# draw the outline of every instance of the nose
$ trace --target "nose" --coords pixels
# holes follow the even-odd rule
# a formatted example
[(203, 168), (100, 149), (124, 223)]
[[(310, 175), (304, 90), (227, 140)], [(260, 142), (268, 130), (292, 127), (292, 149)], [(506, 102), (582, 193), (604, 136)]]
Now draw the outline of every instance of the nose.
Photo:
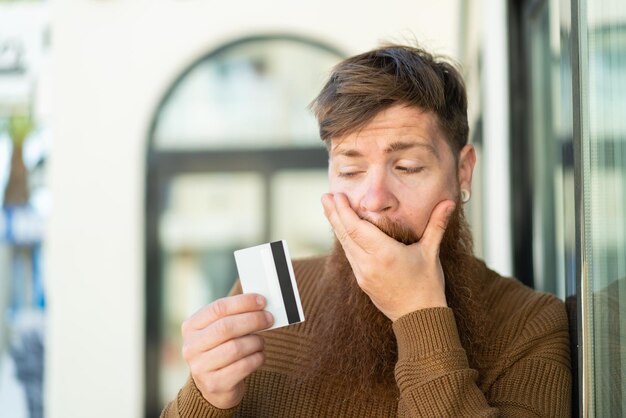
[(392, 212), (398, 205), (398, 201), (391, 188), (391, 179), (383, 170), (377, 171), (372, 170), (369, 174), (365, 185), (365, 189), (360, 201), (359, 208), (363, 215), (386, 213)]

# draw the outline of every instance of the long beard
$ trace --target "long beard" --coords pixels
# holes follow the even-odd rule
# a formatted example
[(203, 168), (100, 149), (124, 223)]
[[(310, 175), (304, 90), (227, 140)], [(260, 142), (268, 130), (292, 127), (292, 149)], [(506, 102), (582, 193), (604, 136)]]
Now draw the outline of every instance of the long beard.
[[(397, 360), (397, 344), (390, 320), (380, 312), (358, 285), (350, 265), (340, 244), (336, 241), (333, 251), (327, 261), (325, 272), (319, 283), (318, 291), (323, 301), (312, 328), (311, 339), (313, 348), (309, 354), (309, 366), (303, 377), (307, 379), (315, 379), (325, 382), (331, 381), (340, 386), (350, 388), (357, 394), (397, 397), (398, 391), (395, 381), (394, 370)], [(473, 354), (478, 352), (485, 317), (480, 300), (477, 279), (473, 274), (472, 239), (461, 205), (452, 215), (440, 248), (440, 258), (444, 272), (447, 303), (453, 309), (462, 344), (466, 351), (471, 366), (477, 368), (480, 360)], [(414, 233), (401, 225), (385, 222), (375, 225), (381, 230), (398, 241), (408, 245), (418, 241)]]

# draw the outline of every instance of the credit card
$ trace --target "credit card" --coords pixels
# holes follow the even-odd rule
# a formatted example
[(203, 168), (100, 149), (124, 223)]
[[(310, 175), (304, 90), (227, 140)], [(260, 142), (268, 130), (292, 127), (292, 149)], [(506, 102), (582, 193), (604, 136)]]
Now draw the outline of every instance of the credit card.
[(263, 295), (267, 301), (266, 310), (273, 314), (274, 323), (270, 330), (305, 321), (300, 298), (286, 241), (281, 240), (235, 251), (234, 254), (241, 284), (244, 293), (257, 293)]

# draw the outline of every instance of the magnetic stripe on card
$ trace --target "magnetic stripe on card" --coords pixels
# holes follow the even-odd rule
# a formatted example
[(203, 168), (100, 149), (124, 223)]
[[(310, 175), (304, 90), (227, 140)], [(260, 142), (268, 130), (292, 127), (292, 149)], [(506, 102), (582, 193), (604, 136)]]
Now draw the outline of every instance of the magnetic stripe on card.
[(282, 295), (283, 300), (288, 321), (291, 324), (296, 323), (301, 321), (296, 301), (288, 266), (288, 261), (287, 261), (282, 241), (275, 241), (270, 244)]

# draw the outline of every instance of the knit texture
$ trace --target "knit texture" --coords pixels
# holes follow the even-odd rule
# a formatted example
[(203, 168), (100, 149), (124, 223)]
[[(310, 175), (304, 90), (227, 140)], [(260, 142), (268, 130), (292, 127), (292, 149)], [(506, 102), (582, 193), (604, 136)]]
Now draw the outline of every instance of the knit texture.
[(501, 277), (476, 259), (476, 274), (480, 275), (488, 317), (485, 341), (482, 346), (480, 371), (470, 368), (465, 350), (461, 344), (452, 310), (448, 308), (436, 308), (420, 310), (401, 317), (392, 325), (398, 344), (398, 360), (394, 370), (400, 398), (362, 396), (347, 387), (302, 382), (298, 377), (302, 373), (301, 353), (321, 341), (312, 341), (309, 337), (321, 296), (314, 285), (324, 272), (324, 257), (293, 262), (306, 319), (304, 323), (264, 332), (266, 364), (246, 379), (246, 395), (239, 406), (226, 410), (217, 409), (204, 399), (191, 378), (162, 413), (162, 418), (223, 417), (472, 417), (570, 417), (571, 377), (567, 319), (563, 303), (554, 296), (533, 291), (513, 279)]

